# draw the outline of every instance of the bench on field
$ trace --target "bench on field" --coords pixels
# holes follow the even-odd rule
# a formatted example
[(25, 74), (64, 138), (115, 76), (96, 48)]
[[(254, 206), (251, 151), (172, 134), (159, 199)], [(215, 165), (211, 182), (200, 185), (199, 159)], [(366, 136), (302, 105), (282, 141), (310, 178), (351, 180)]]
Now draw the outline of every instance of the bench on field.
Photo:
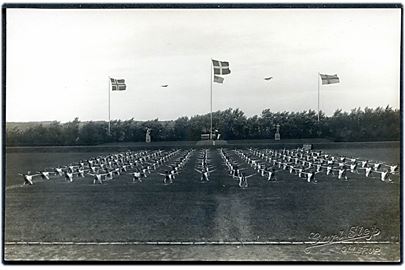
[(209, 140), (210, 138), (210, 134), (201, 134), (201, 140)]

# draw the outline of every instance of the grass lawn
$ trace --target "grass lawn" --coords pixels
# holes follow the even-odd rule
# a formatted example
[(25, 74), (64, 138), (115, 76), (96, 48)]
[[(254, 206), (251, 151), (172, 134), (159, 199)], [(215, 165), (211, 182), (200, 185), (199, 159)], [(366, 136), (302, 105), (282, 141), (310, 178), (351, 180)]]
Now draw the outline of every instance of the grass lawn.
[[(55, 167), (102, 154), (107, 152), (53, 152), (7, 153), (7, 173), (5, 207), (5, 241), (114, 242), (137, 241), (259, 241), (308, 241), (311, 233), (335, 234), (342, 230), (348, 230), (351, 226), (378, 227), (381, 233), (372, 240), (392, 243), (394, 248), (383, 247), (383, 255), (375, 257), (371, 256), (336, 255), (329, 258), (341, 260), (399, 260), (400, 208), (400, 183), (389, 184), (373, 179), (352, 175), (350, 181), (344, 182), (327, 175), (319, 177), (317, 184), (308, 183), (287, 172), (281, 172), (277, 182), (269, 182), (257, 175), (249, 179), (249, 188), (240, 190), (236, 181), (229, 176), (216, 149), (210, 149), (210, 155), (216, 171), (212, 173), (210, 183), (200, 184), (198, 173), (193, 169), (197, 161), (197, 149), (173, 185), (163, 185), (162, 177), (154, 171), (143, 183), (133, 184), (129, 175), (123, 175), (102, 185), (93, 185), (91, 176), (68, 183), (61, 177), (31, 186), (15, 187), (22, 182), (16, 173)], [(218, 249), (227, 254), (235, 247), (201, 247), (201, 254), (194, 250), (198, 247), (161, 247), (162, 254), (152, 247), (141, 246), (137, 247), (105, 246), (66, 248), (47, 246), (41, 251), (30, 245), (20, 246), (6, 245), (6, 259), (12, 260), (17, 258), (36, 259), (118, 259), (122, 260), (165, 259), (234, 259), (239, 250), (225, 258), (218, 255)], [(315, 258), (304, 253), (305, 246), (289, 247), (254, 246), (250, 250), (247, 246), (238, 258), (280, 260), (310, 260)], [(331, 149), (335, 153), (351, 155), (389, 162), (399, 162), (399, 150), (394, 148), (364, 149)], [(187, 248), (196, 252), (194, 257), (186, 253)], [(246, 165), (246, 171), (249, 175), (253, 170)], [(107, 253), (105, 257), (99, 256), (98, 251)], [(263, 252), (277, 257), (264, 257)], [(235, 154), (232, 158), (239, 159)], [(165, 169), (159, 168), (159, 173)]]

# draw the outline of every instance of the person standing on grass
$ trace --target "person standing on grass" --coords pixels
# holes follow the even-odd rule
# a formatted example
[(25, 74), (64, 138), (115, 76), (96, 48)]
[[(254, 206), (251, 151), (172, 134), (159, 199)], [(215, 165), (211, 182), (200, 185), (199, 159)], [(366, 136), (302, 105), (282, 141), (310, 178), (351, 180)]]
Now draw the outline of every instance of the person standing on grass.
[(73, 182), (73, 173), (68, 170), (64, 172), (66, 173), (65, 174), (64, 177), (65, 175), (65, 180), (67, 180), (69, 182)]
[(398, 165), (391, 165), (389, 166), (390, 168), (390, 173), (392, 174), (396, 173), (398, 169)]
[(78, 175), (79, 176), (83, 178), (85, 177), (85, 170), (82, 166), (81, 168), (79, 168), (77, 173)]
[(266, 169), (264, 164), (260, 169), (261, 170), (257, 173), (260, 173), (261, 176), (264, 177), (266, 172)]
[(317, 179), (316, 181), (315, 176), (317, 173), (312, 169), (311, 169), (307, 171), (306, 174), (307, 181), (308, 183), (312, 182), (317, 183)]
[(74, 172), (74, 168), (77, 166), (72, 165), (68, 165), (67, 167), (69, 172), (72, 173)]
[(347, 170), (345, 166), (341, 167), (338, 170), (338, 179), (343, 179), (347, 181), (348, 179), (348, 178), (346, 174)]
[(143, 166), (141, 170), (141, 177), (143, 178), (147, 178), (147, 167)]
[(175, 172), (174, 168), (170, 167), (171, 169), (170, 168), (169, 173), (172, 179), (174, 180), (175, 178), (176, 170)]
[(333, 173), (332, 166), (327, 165), (329, 166), (326, 167), (327, 171), (326, 169), (326, 175), (328, 175), (332, 173), (334, 175)]
[(113, 178), (113, 171), (107, 170), (106, 176), (105, 179), (108, 180), (112, 180)]
[(276, 171), (274, 167), (270, 167), (267, 172), (268, 172), (267, 182), (268, 181), (277, 181), (276, 175)]
[(366, 177), (370, 177), (370, 176), (372, 172), (372, 168), (370, 166), (369, 168), (367, 164), (365, 167), (359, 168), (360, 169), (365, 171), (365, 175)]
[(380, 173), (380, 179), (381, 181), (390, 183), (393, 182), (391, 178), (390, 177), (391, 174), (388, 168), (387, 168), (382, 171), (375, 171), (376, 173)]
[(201, 179), (200, 177), (201, 182), (209, 182), (209, 173), (214, 171), (216, 170), (209, 170), (208, 167), (203, 167), (201, 171), (197, 169), (194, 170), (198, 172), (201, 174)]
[(357, 162), (355, 163), (350, 164), (350, 172), (353, 173), (358, 173), (357, 166)]
[(88, 159), (87, 162), (90, 168), (91, 166), (92, 168), (94, 161), (95, 160), (89, 159)]
[(21, 173), (17, 174), (23, 176), (24, 180), (24, 184), (22, 185), (33, 185), (33, 179), (32, 181), (33, 177), (34, 177), (38, 175), (39, 175), (41, 174), (37, 174), (31, 175), (31, 171), (28, 171), (27, 174), (19, 174)]
[(152, 160), (152, 163), (151, 163), (153, 170), (156, 170), (158, 166), (158, 162), (156, 160)]
[(133, 177), (132, 182), (135, 183), (139, 183), (137, 182), (141, 183), (142, 182), (141, 177), (141, 175), (138, 169), (134, 169), (136, 170), (132, 173)]
[(288, 168), (288, 163), (284, 162), (282, 162), (282, 168), (283, 170), (287, 170)]
[(93, 166), (88, 167), (90, 168), (91, 173), (94, 173), (92, 174), (96, 173), (96, 168), (97, 167)]
[(89, 175), (94, 176), (93, 180), (93, 184), (96, 184), (97, 181), (99, 184), (102, 184), (102, 178), (103, 174), (97, 173), (91, 174), (93, 173), (89, 173)]
[(63, 170), (61, 166), (57, 167), (55, 169), (56, 174), (60, 176), (64, 175), (63, 174)]
[(127, 165), (131, 170), (133, 167), (134, 169), (135, 165), (131, 160)]
[(238, 178), (240, 176), (241, 172), (241, 170), (245, 170), (245, 168), (239, 168), (238, 165), (234, 165), (233, 168), (233, 177)]
[(157, 173), (160, 175), (164, 176), (164, 180), (163, 181), (165, 185), (170, 184), (174, 183), (173, 182), (170, 172), (167, 169), (164, 174), (162, 173)]
[(388, 168), (389, 168), (390, 175), (391, 174), (396, 174), (398, 171), (399, 166), (397, 164), (395, 165), (382, 164), (383, 167)]
[(114, 173), (118, 176), (120, 176), (121, 172), (121, 169), (119, 168), (114, 168), (116, 169), (112, 170), (112, 173)]
[(123, 172), (127, 172), (127, 165), (122, 165), (121, 169), (122, 169)]
[(295, 173), (296, 169), (292, 164), (291, 164), (288, 165), (289, 171), (290, 175), (291, 174)]
[(50, 172), (46, 171), (39, 171), (41, 172), (37, 172), (41, 175), (41, 178), (45, 180), (49, 180), (50, 179), (49, 175), (50, 177)]
[(247, 179), (255, 175), (256, 174), (253, 174), (246, 176), (242, 173), (240, 173), (239, 177), (238, 175), (239, 183), (239, 187), (243, 189), (247, 188), (248, 186), (248, 181)]
[(321, 164), (317, 164), (316, 167), (316, 172), (318, 173), (322, 172), (322, 165)]
[(380, 170), (378, 169), (381, 167), (382, 163), (377, 163), (377, 162), (373, 164), (374, 171)]
[(297, 168), (296, 171), (297, 174), (299, 178), (302, 178), (304, 173), (303, 171), (303, 167), (301, 166)]

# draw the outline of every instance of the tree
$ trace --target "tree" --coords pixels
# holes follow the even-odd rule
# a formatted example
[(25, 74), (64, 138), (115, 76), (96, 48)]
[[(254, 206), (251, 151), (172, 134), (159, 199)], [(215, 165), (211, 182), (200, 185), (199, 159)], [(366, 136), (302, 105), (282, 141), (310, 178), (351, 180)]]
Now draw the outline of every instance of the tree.
[(72, 122), (65, 123), (63, 126), (62, 134), (63, 140), (62, 144), (67, 145), (74, 145), (79, 143), (80, 138), (79, 137), (80, 120), (76, 117)]
[(106, 131), (108, 127), (106, 123), (99, 123), (91, 121), (86, 123), (81, 127), (79, 134), (80, 140), (80, 142), (84, 144), (93, 145), (97, 144), (104, 143), (108, 140), (107, 139)]
[[(335, 111), (329, 118), (321, 111), (319, 123), (317, 119), (317, 113), (313, 110), (298, 112), (273, 112), (269, 109), (263, 110), (260, 116), (256, 115), (247, 118), (239, 108), (213, 112), (213, 129), (218, 129), (225, 140), (258, 139), (273, 138), (277, 123), (281, 125), (280, 130), (283, 138), (288, 139), (313, 138), (329, 138), (336, 141), (399, 140), (401, 115), (399, 109), (393, 110), (390, 106), (370, 108), (356, 108), (348, 112), (344, 112), (340, 109)], [(174, 121), (161, 121), (157, 119), (146, 121), (136, 121), (132, 119), (124, 121), (116, 120), (111, 121), (111, 136), (107, 136), (108, 122), (80, 122), (77, 117), (73, 121), (63, 124), (56, 121), (49, 124), (33, 125), (26, 129), (21, 129), (17, 127), (6, 128), (6, 145), (74, 145), (78, 144), (89, 145), (111, 142), (129, 142), (144, 141), (147, 128), (152, 129), (152, 141), (185, 140), (200, 140), (201, 133), (210, 133), (210, 114), (187, 117), (180, 117)]]

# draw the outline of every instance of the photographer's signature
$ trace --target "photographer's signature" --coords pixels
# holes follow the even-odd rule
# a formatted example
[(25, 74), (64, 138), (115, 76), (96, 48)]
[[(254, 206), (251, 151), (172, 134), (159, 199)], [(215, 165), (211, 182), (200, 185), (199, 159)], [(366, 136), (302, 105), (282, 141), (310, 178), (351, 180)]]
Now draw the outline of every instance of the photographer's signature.
[[(371, 240), (375, 237), (381, 234), (381, 230), (375, 225), (370, 227), (362, 226), (352, 226), (346, 229), (341, 230), (337, 233), (329, 234), (324, 234), (317, 232), (311, 232), (309, 236), (310, 246), (304, 249), (304, 252), (308, 254), (309, 253), (316, 249), (337, 244), (343, 244), (362, 243), (361, 240), (362, 240), (366, 243)], [(365, 250), (366, 254), (371, 254), (380, 253), (380, 247), (371, 248), (368, 247), (361, 250)], [(342, 253), (347, 254), (353, 252), (349, 252), (355, 250), (344, 245)]]

